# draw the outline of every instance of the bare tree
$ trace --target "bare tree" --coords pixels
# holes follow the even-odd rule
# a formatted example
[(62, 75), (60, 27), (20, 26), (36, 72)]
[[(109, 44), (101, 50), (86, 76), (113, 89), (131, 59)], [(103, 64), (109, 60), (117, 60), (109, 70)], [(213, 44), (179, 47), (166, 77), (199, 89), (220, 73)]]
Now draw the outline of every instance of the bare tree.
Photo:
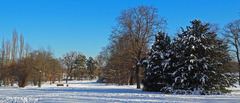
[(20, 50), (19, 55), (20, 60), (23, 59), (24, 55), (24, 38), (22, 34), (21, 33), (20, 40), (20, 49), (19, 52)]
[(106, 67), (111, 56), (109, 46), (102, 48), (102, 50), (98, 56), (97, 55), (98, 67), (98, 79), (99, 77), (98, 82), (106, 82), (107, 68)]
[(1, 57), (2, 65), (2, 69), (3, 67), (5, 63), (4, 64), (5, 54), (5, 43), (3, 38), (2, 45)]
[(10, 61), (11, 49), (11, 43), (8, 39), (6, 43), (6, 64), (7, 66), (10, 65)]
[(14, 62), (15, 62), (17, 58), (18, 46), (18, 34), (16, 28), (13, 32), (12, 45), (12, 52), (11, 59), (12, 57), (11, 61)]
[(18, 86), (20, 87), (24, 87), (26, 86), (28, 82), (31, 78), (30, 76), (32, 75), (33, 71), (32, 66), (31, 68), (31, 63), (32, 61), (30, 57), (26, 57), (21, 59), (16, 63), (11, 64), (10, 68), (15, 71), (14, 74), (15, 79), (14, 77), (14, 79), (18, 82)]
[(30, 46), (31, 45), (27, 44), (25, 46), (25, 57), (28, 57), (31, 51)]
[(69, 76), (71, 81), (72, 79), (72, 78), (74, 75), (75, 73), (75, 77), (79, 77), (79, 75), (81, 79), (82, 78), (84, 71), (84, 70), (86, 67), (86, 62), (85, 64), (86, 58), (83, 54), (79, 53), (76, 52), (76, 51), (72, 51), (68, 53), (64, 56), (63, 62), (65, 65), (67, 70), (67, 74), (66, 83), (68, 82), (68, 78)]
[(137, 61), (132, 58), (133, 57), (131, 56), (135, 54), (132, 52), (133, 49), (130, 42), (129, 41), (128, 35), (118, 36), (114, 35), (110, 37), (111, 41), (111, 45), (109, 46), (111, 50), (109, 50), (111, 54), (111, 58), (109, 58), (109, 60), (106, 67), (107, 67), (106, 70), (112, 73), (105, 72), (107, 78), (106, 78), (109, 83), (116, 83), (120, 85), (127, 84), (133, 85), (134, 72), (134, 68), (132, 68), (135, 64), (136, 62)]
[(127, 35), (129, 41), (133, 49), (131, 52), (133, 53), (132, 57), (135, 61), (135, 70), (136, 76), (137, 88), (140, 89), (140, 80), (139, 78), (140, 68), (137, 62), (145, 55), (146, 55), (146, 49), (148, 48), (148, 44), (151, 42), (153, 35), (157, 33), (159, 31), (164, 29), (165, 28), (166, 20), (165, 20), (162, 18), (158, 17), (157, 10), (157, 9), (150, 6), (138, 6), (138, 7), (127, 9), (122, 11), (120, 15), (120, 16), (117, 17), (117, 24), (114, 28), (113, 33), (114, 36), (120, 36)]
[(5, 64), (4, 60), (5, 62), (5, 45), (4, 38), (2, 42), (1, 56), (1, 62), (0, 73), (1, 71), (0, 76), (0, 87), (2, 82), (3, 76), (4, 75), (3, 72)]
[(10, 62), (11, 48), (11, 44), (10, 40), (7, 40), (6, 45), (6, 55), (5, 60), (6, 58), (6, 64), (4, 70), (5, 68), (4, 72), (5, 71), (4, 75), (5, 74), (3, 82), (4, 85), (9, 85), (9, 80), (10, 74), (7, 69), (8, 66), (10, 66)]
[(70, 75), (70, 79), (72, 79), (72, 72), (75, 67), (75, 62), (74, 64), (76, 57), (77, 53), (75, 52), (71, 52), (69, 53), (68, 53), (65, 55), (63, 60), (65, 65), (66, 65), (67, 69), (67, 72), (66, 83), (68, 83), (68, 78)]
[(240, 53), (239, 55), (240, 51), (240, 20), (236, 20), (236, 21), (231, 22), (225, 27), (224, 31), (224, 35), (228, 42), (228, 43), (234, 47), (235, 48), (230, 51), (234, 52), (235, 55), (236, 53), (236, 58), (238, 63), (239, 75), (239, 86), (240, 84)]
[(42, 79), (44, 81), (50, 81), (50, 83), (51, 85), (54, 81), (55, 83), (56, 78), (60, 75), (61, 75), (60, 71), (62, 72), (59, 62), (57, 59), (53, 58), (53, 55), (51, 51), (49, 50), (51, 49), (45, 50), (46, 49), (41, 49), (39, 50), (33, 51), (30, 56), (32, 60), (31, 65), (31, 67), (35, 70), (35, 74), (38, 74), (36, 75), (38, 76), (34, 75), (31, 77), (35, 79), (33, 79), (35, 83), (33, 84), (36, 84), (36, 80), (40, 81), (39, 82), (40, 85), (41, 83)]
[(19, 39), (18, 34), (16, 30), (16, 28), (13, 32), (12, 42), (8, 40), (5, 44), (4, 40), (3, 38), (2, 49), (1, 47), (0, 58), (0, 83), (3, 79), (3, 84), (5, 85), (9, 85), (11, 80), (11, 83), (12, 87), (16, 80), (17, 81), (19, 87), (25, 87), (31, 79), (35, 83), (33, 84), (37, 84), (36, 80), (39, 80), (39, 88), (41, 85), (41, 81), (42, 79), (46, 81), (55, 81), (55, 78), (58, 78), (62, 76), (63, 71), (58, 60), (54, 58), (52, 53), (50, 49), (47, 51), (43, 49), (38, 50), (31, 52), (29, 44), (25, 46), (24, 42), (24, 38), (22, 34), (21, 35)]

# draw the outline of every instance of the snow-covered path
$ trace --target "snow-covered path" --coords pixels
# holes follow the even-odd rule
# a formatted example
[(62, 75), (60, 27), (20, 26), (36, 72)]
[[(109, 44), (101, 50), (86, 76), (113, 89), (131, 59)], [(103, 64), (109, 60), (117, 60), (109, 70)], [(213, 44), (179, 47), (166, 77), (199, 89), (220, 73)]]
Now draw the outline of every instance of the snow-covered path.
[(17, 86), (13, 87), (3, 87), (5, 86), (0, 87), (0, 102), (6, 103), (17, 102), (30, 102), (53, 103), (57, 103), (61, 102), (66, 103), (72, 102), (79, 103), (79, 102), (86, 103), (99, 103), (120, 102), (118, 103), (127, 102), (144, 102), (142, 103), (151, 102), (158, 102), (191, 103), (195, 102), (200, 103), (240, 103), (240, 88), (230, 88), (234, 91), (231, 94), (219, 95), (174, 95), (164, 94), (152, 92), (143, 92), (140, 90), (136, 90), (134, 86), (124, 86), (108, 85), (97, 83), (94, 81), (70, 81), (69, 87), (63, 86), (65, 87), (57, 87), (56, 84), (50, 85), (47, 83), (42, 85), (42, 89), (34, 86), (28, 86), (24, 88), (18, 88)]

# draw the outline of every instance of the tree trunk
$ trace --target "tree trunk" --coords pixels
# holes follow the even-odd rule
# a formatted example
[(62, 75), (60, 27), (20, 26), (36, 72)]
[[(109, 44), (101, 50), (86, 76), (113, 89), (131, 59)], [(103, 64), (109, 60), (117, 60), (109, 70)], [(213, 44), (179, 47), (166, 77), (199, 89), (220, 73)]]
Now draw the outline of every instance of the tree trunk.
[(238, 63), (239, 75), (239, 86), (240, 84), (240, 62), (239, 51), (237, 46), (235, 46), (236, 50), (237, 59)]
[(133, 78), (134, 72), (134, 68), (131, 68), (131, 70), (130, 81), (130, 85), (133, 85)]
[(11, 86), (13, 86), (15, 81), (14, 80), (12, 77), (11, 82)]
[(238, 57), (238, 63), (239, 75), (239, 81), (238, 79), (239, 83), (239, 87), (240, 85), (240, 61)]
[(136, 66), (136, 77), (137, 89), (138, 89), (142, 88), (140, 86), (139, 73), (139, 67), (137, 63)]
[(37, 86), (37, 80), (34, 78), (33, 82), (34, 86)]
[(70, 74), (70, 82), (72, 80), (72, 76)]
[(58, 76), (58, 77), (58, 81), (60, 84), (61, 80), (60, 76)]
[(129, 77), (128, 75), (127, 80), (125, 84), (128, 85), (130, 84), (130, 75)]
[(136, 64), (136, 77), (137, 89), (138, 89), (142, 88), (140, 86), (140, 82), (139, 75), (140, 69), (139, 71), (140, 68), (138, 64), (139, 60), (140, 62), (141, 56), (141, 50), (143, 49), (139, 49), (138, 53), (137, 54), (137, 60), (138, 60)]
[(41, 77), (42, 75), (40, 71), (39, 82), (38, 87), (41, 88)]
[(66, 83), (68, 83), (68, 78), (69, 76), (67, 74)]
[(4, 84), (4, 86), (9, 86), (9, 81), (8, 77), (5, 77), (3, 82)]
[(50, 85), (52, 85), (52, 80), (50, 75), (49, 82), (50, 80)]

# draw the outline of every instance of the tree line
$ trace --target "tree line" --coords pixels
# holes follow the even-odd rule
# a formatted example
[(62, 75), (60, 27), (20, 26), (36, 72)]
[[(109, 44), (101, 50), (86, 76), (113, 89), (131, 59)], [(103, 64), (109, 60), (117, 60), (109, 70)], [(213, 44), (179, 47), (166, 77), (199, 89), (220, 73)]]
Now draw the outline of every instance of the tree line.
[(55, 58), (50, 48), (46, 50), (42, 48), (38, 50), (32, 50), (30, 45), (24, 43), (24, 38), (22, 34), (19, 36), (17, 31), (15, 28), (12, 35), (12, 40), (8, 40), (2, 39), (2, 45), (0, 51), (1, 51), (0, 56), (0, 86), (2, 85), (7, 86), (11, 85), (12, 86), (16, 83), (20, 87), (24, 87), (30, 84), (34, 85), (38, 85), (40, 88), (42, 82), (50, 82), (50, 85), (56, 81), (62, 82), (65, 78), (66, 81), (76, 79), (80, 80), (83, 78), (88, 78), (92, 79), (96, 78), (97, 72), (97, 62), (90, 56), (88, 60), (83, 54), (73, 51), (68, 53), (61, 58)]
[[(19, 87), (24, 87), (29, 84), (37, 85), (41, 86), (42, 81), (46, 82), (48, 81), (52, 82), (66, 80), (81, 80), (85, 78), (93, 79), (97, 77), (99, 78), (98, 82), (115, 83), (121, 85), (130, 85), (137, 84), (137, 88), (140, 89), (143, 83), (143, 90), (150, 91), (156, 91), (168, 93), (174, 93), (172, 92), (182, 93), (187, 92), (191, 93), (195, 90), (199, 90), (203, 94), (223, 93), (230, 92), (225, 88), (231, 86), (236, 82), (236, 78), (229, 72), (229, 67), (233, 65), (232, 61), (236, 58), (238, 70), (240, 73), (239, 45), (240, 47), (240, 20), (232, 21), (223, 28), (221, 33), (218, 27), (208, 23), (203, 23), (199, 20), (191, 21), (191, 26), (187, 26), (186, 30), (182, 28), (182, 30), (176, 37), (172, 37), (167, 36), (166, 29), (167, 21), (158, 15), (158, 10), (151, 6), (138, 6), (133, 8), (123, 10), (117, 18), (116, 17), (117, 22), (112, 29), (113, 29), (109, 39), (110, 43), (102, 50), (95, 60), (90, 56), (88, 60), (82, 53), (75, 51), (68, 52), (61, 58), (54, 58), (53, 54), (50, 49), (46, 50), (44, 49), (32, 50), (29, 45), (24, 43), (24, 38), (22, 33), (19, 38), (16, 30), (13, 31), (12, 40), (2, 40), (0, 60), (0, 85), (13, 85), (17, 83)], [(221, 34), (224, 38), (220, 38)]]
[[(187, 26), (187, 30), (182, 29), (182, 33), (178, 33), (178, 36), (172, 39), (168, 35), (166, 38), (166, 27), (167, 23), (165, 19), (159, 16), (157, 9), (151, 6), (138, 6), (136, 7), (123, 10), (116, 19), (116, 25), (113, 26), (111, 35), (109, 39), (110, 43), (105, 47), (103, 49), (97, 57), (99, 64), (100, 81), (103, 81), (107, 83), (115, 83), (121, 85), (132, 85), (136, 83), (139, 90), (140, 84), (143, 83), (144, 87), (143, 89), (149, 91), (159, 91), (167, 93), (177, 89), (187, 91), (186, 90), (192, 91), (195, 89), (200, 89), (202, 94), (220, 93), (229, 92), (226, 87), (232, 86), (236, 81), (236, 79), (229, 70), (233, 64), (232, 61), (236, 58), (239, 64), (239, 50), (240, 31), (239, 27), (240, 25), (239, 20), (229, 23), (221, 32), (218, 26), (208, 23), (203, 23), (199, 20), (191, 21), (192, 26)], [(152, 71), (153, 67), (150, 66), (151, 63), (156, 66), (155, 69), (159, 72)], [(159, 31), (161, 35), (157, 36), (154, 43), (154, 37)], [(157, 54), (152, 50), (157, 50), (163, 53)], [(154, 56), (154, 62), (149, 61), (152, 56)], [(150, 50), (150, 56), (149, 53), (149, 48), (152, 43), (154, 44)], [(240, 73), (240, 64), (237, 65)], [(169, 62), (172, 64), (163, 65)], [(161, 42), (156, 45), (155, 42)], [(191, 81), (191, 79), (195, 78), (197, 79)], [(163, 82), (168, 84), (160, 84)], [(195, 39), (202, 40), (201, 42)], [(232, 44), (235, 49), (232, 49)], [(178, 93), (184, 92), (183, 91), (179, 91)], [(193, 64), (197, 62), (200, 64)], [(149, 62), (146, 62), (147, 59)], [(168, 66), (173, 65), (175, 66)]]
[(23, 35), (21, 33), (20, 38), (17, 31), (16, 28), (13, 32), (12, 36), (12, 40), (8, 40), (5, 42), (4, 38), (2, 41), (1, 53), (0, 58), (1, 56), (0, 65), (0, 85), (4, 85), (6, 86), (10, 85), (13, 86), (15, 82), (20, 87), (24, 87), (29, 84), (37, 85), (38, 83), (40, 87), (40, 85), (42, 81), (54, 81), (58, 80), (60, 81), (64, 72), (64, 70), (59, 62), (59, 60), (54, 58), (52, 53), (50, 49), (48, 50), (42, 49), (36, 50), (32, 50), (28, 44), (25, 44)]
[[(98, 62), (91, 57), (88, 58), (90, 59), (86, 59), (86, 56), (81, 53), (79, 53), (75, 51), (71, 51), (71, 52), (65, 54), (63, 60), (62, 58), (62, 62), (66, 69), (66, 74), (68, 75), (65, 77), (70, 79), (70, 80), (74, 79), (81, 80), (84, 78), (87, 78), (91, 80), (96, 78), (96, 77), (98, 73), (98, 69), (97, 71), (98, 67), (97, 69)], [(68, 81), (68, 79), (66, 79), (66, 84)]]

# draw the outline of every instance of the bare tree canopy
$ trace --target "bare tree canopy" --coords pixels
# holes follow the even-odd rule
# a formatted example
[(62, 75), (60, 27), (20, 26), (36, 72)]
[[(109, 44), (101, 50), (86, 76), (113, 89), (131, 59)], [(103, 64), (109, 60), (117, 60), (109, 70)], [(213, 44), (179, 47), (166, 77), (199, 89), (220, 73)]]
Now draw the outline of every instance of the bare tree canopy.
[[(239, 55), (240, 51), (239, 52), (240, 48), (240, 20), (236, 20), (236, 21), (231, 22), (225, 27), (224, 31), (224, 35), (227, 40), (228, 43), (234, 47), (235, 48), (230, 51), (233, 51), (236, 56), (238, 64), (239, 74), (240, 74), (240, 53)], [(239, 76), (239, 86), (240, 84), (240, 75)]]
[(139, 90), (140, 86), (139, 71), (139, 67), (136, 63), (145, 55), (148, 48), (148, 44), (149, 44), (153, 37), (157, 32), (165, 29), (166, 27), (166, 20), (158, 16), (158, 11), (156, 8), (149, 6), (139, 6), (137, 7), (124, 10), (123, 10), (117, 18), (117, 25), (113, 27), (113, 29), (111, 37), (114, 43), (115, 42), (119, 42), (120, 38), (124, 38), (124, 42), (128, 42), (129, 49), (125, 52), (129, 52), (132, 53), (130, 57), (134, 60), (136, 67), (135, 69), (136, 73), (136, 77), (137, 87)]

